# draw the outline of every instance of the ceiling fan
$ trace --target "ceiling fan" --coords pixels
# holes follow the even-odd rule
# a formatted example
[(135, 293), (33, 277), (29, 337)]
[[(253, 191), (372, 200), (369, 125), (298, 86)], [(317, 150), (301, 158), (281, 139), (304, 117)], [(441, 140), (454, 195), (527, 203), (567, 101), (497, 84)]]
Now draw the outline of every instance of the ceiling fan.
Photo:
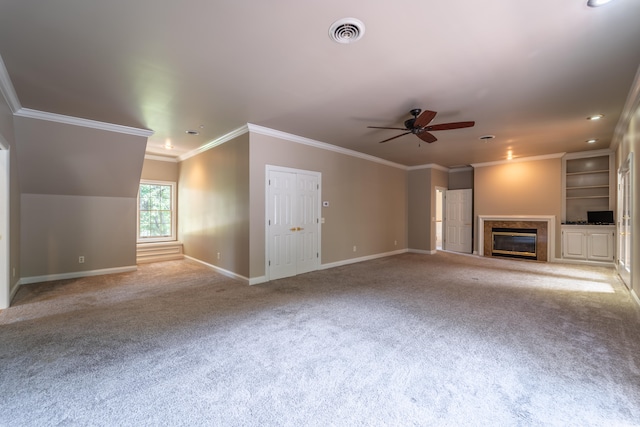
[(368, 126), (367, 128), (382, 129), (402, 130), (406, 132), (379, 142), (384, 143), (408, 134), (412, 133), (425, 142), (430, 143), (437, 141), (436, 137), (429, 132), (432, 131), (447, 130), (471, 127), (475, 125), (474, 121), (457, 122), (429, 125), (429, 124), (435, 117), (437, 112), (427, 110), (423, 112), (421, 109), (411, 109), (410, 114), (414, 117), (404, 122), (405, 128)]

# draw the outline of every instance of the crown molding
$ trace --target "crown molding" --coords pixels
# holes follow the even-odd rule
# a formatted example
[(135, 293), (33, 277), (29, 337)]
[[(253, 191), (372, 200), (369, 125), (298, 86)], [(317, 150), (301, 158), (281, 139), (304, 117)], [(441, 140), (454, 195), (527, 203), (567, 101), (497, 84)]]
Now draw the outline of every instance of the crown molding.
[(7, 70), (0, 55), (0, 92), (4, 97), (12, 112), (14, 114), (22, 108)]
[(407, 168), (407, 170), (412, 171), (412, 170), (429, 169), (434, 169), (439, 170), (445, 172), (449, 172), (452, 170), (448, 168), (437, 164), (423, 164), (425, 165), (412, 166)]
[(175, 157), (171, 157), (163, 156), (159, 155), (145, 154), (144, 159), (147, 160), (152, 160), (168, 162), (177, 163), (178, 159)]
[(640, 109), (640, 66), (637, 71), (626, 100), (622, 113), (614, 131), (614, 133), (610, 147), (611, 151), (616, 151), (617, 147), (623, 140), (624, 136), (626, 133), (632, 118), (639, 107)]
[(315, 147), (321, 149), (351, 156), (393, 167), (405, 170), (408, 170), (407, 166), (396, 163), (352, 150), (326, 143), (292, 134), (276, 130), (253, 124), (248, 123), (247, 126), (250, 132), (270, 136), (309, 146)]
[(86, 119), (35, 110), (25, 108), (21, 108), (16, 112), (14, 113), (16, 116), (49, 121), (65, 124), (90, 128), (100, 130), (126, 134), (135, 136), (150, 137), (155, 132), (151, 130), (136, 128)]
[(248, 132), (249, 130), (248, 125), (244, 125), (224, 135), (182, 155), (178, 156), (177, 160), (182, 161), (201, 153), (209, 150), (213, 148), (240, 136)]
[(559, 158), (563, 157), (566, 153), (562, 152), (563, 153), (558, 153), (546, 155), (534, 156), (528, 157), (514, 158), (510, 160), (503, 160), (491, 162), (481, 163), (473, 163), (470, 165), (474, 168), (490, 166), (501, 165), (507, 164), (524, 162), (545, 160), (550, 159)]

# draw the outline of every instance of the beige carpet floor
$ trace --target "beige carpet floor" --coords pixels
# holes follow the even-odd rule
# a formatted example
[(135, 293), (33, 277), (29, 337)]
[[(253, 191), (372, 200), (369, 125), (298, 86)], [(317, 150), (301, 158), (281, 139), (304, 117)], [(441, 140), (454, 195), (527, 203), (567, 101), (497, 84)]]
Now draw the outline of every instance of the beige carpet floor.
[(21, 426), (113, 425), (324, 426), (640, 426), (640, 311), (612, 269), (484, 258), (441, 252), (435, 255), (405, 254), (316, 272), (251, 287), (222, 276), (190, 260), (140, 265), (137, 272), (21, 286), (12, 307), (0, 313), (0, 425)]

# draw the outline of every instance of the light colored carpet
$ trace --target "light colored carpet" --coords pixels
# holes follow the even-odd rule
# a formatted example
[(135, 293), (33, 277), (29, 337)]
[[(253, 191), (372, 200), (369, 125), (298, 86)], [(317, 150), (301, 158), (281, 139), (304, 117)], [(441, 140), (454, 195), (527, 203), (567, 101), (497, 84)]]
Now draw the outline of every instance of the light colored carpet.
[(405, 254), (307, 274), (252, 287), (235, 282), (189, 260), (140, 265), (137, 272), (22, 286), (11, 308), (0, 313), (0, 424), (15, 426), (117, 425), (314, 426), (640, 426), (640, 318), (638, 309), (611, 269), (483, 258), (440, 252), (435, 255)]

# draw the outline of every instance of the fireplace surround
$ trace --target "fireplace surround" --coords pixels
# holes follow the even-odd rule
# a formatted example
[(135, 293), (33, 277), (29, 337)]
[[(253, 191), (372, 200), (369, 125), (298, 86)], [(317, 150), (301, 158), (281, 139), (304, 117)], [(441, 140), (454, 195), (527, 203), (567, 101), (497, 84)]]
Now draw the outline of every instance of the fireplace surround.
[[(499, 230), (510, 230), (518, 233), (527, 234), (535, 234), (535, 256), (516, 256), (519, 258), (541, 261), (549, 261), (555, 258), (555, 216), (496, 216), (478, 215), (478, 254), (482, 256), (500, 256), (504, 255), (492, 253), (493, 233), (494, 229)], [(530, 252), (528, 251), (516, 251), (514, 252)]]

